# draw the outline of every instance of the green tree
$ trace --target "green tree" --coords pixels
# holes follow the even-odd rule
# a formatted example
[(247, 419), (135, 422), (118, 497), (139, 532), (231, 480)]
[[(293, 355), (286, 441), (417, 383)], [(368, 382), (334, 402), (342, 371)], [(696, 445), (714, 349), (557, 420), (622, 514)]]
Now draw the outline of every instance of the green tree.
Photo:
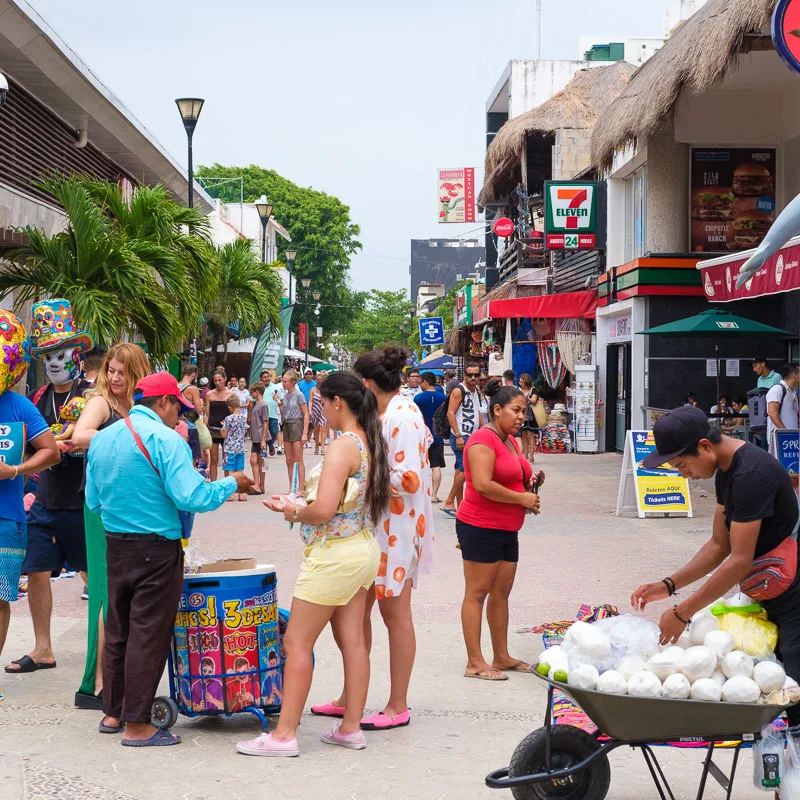
[[(457, 291), (471, 281), (463, 280), (457, 282), (448, 290), (434, 310), (424, 316), (438, 317), (442, 317), (445, 333), (446, 337), (452, 328), (453, 324), (453, 315), (455, 307)], [(409, 339), (409, 346), (415, 350), (420, 350), (421, 346), (418, 323), (411, 332)]]
[[(327, 343), (335, 332), (347, 332), (353, 317), (353, 305), (356, 301), (350, 288), (348, 277), (351, 256), (361, 248), (359, 226), (351, 220), (349, 207), (333, 196), (313, 189), (299, 186), (273, 171), (254, 165), (247, 167), (214, 165), (198, 167), (196, 174), (199, 180), (206, 180), (208, 192), (226, 202), (239, 202), (239, 185), (235, 182), (219, 183), (213, 179), (243, 177), (244, 201), (251, 202), (265, 194), (274, 207), (273, 215), (290, 233), (292, 240), (290, 244), (280, 240), (280, 259), (285, 262), (284, 250), (291, 249), (298, 251), (293, 274), (297, 282), (293, 297), (300, 307), (303, 302), (303, 290), (299, 280), (311, 278), (310, 292), (320, 291), (320, 316), (313, 315), (314, 323), (324, 328), (323, 342)], [(305, 317), (299, 307), (293, 316), (292, 327), (296, 332), (298, 323)]]
[[(125, 336), (142, 335), (153, 361), (162, 362), (181, 349), (182, 341), (201, 326), (204, 301), (216, 293), (216, 256), (206, 236), (206, 220), (202, 212), (181, 206), (161, 187), (136, 190), (128, 207), (117, 184), (104, 184), (86, 177), (55, 174), (42, 179), (39, 184), (64, 208), (68, 218), (68, 229), (52, 236), (31, 225), (18, 229), (29, 238), (29, 246), (13, 251), (0, 266), (0, 295), (14, 290), (16, 303), (33, 300), (40, 295), (70, 299), (77, 321), (91, 331), (99, 345), (109, 346)], [(188, 236), (183, 226), (194, 232)]]
[(391, 291), (372, 290), (365, 295), (365, 304), (363, 310), (353, 316), (349, 330), (338, 338), (337, 343), (355, 357), (365, 352), (381, 348), (387, 344), (407, 344), (412, 322), (409, 309), (409, 299), (405, 290)]

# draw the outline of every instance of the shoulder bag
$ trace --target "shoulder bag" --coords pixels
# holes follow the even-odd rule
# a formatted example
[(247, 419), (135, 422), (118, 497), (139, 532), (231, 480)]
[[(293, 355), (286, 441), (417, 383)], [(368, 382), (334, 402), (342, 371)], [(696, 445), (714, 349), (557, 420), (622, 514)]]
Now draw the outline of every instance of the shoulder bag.
[(759, 601), (775, 599), (786, 591), (793, 583), (797, 574), (798, 546), (797, 536), (800, 523), (800, 517), (791, 535), (770, 551), (754, 561), (750, 572), (740, 583), (741, 591), (749, 597)]

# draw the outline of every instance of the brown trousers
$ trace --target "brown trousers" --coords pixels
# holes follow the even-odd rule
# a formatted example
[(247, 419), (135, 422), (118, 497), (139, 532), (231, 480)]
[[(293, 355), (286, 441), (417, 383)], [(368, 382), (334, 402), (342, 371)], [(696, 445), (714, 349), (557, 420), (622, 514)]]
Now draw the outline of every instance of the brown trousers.
[(180, 540), (144, 540), (132, 535), (124, 539), (107, 536), (108, 600), (105, 647), (103, 654), (103, 710), (106, 715), (133, 723), (150, 723), (152, 705), (167, 659), (183, 583), (183, 552)]

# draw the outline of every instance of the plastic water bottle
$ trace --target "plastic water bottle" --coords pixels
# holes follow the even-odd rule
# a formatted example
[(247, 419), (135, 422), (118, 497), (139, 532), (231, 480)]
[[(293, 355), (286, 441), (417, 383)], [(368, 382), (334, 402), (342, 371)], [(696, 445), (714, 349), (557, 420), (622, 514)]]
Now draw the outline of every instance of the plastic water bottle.
[(783, 731), (777, 729), (770, 724), (762, 729), (761, 738), (755, 745), (753, 749), (754, 761), (754, 785), (759, 789), (766, 792), (775, 792), (780, 788), (785, 769), (784, 752), (784, 736)]

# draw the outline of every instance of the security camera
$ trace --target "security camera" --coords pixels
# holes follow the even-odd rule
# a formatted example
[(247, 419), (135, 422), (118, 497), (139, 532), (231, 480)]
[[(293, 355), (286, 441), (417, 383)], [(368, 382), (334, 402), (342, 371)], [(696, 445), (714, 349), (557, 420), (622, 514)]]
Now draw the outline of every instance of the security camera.
[(0, 106), (5, 102), (9, 89), (7, 78), (0, 72)]

